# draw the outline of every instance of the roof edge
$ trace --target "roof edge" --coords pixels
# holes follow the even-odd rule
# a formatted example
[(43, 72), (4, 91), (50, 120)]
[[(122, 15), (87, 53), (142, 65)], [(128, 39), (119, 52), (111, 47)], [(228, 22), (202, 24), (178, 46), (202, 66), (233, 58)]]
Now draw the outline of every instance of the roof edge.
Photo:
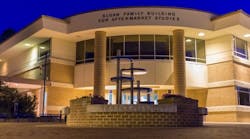
[(215, 16), (217, 16), (216, 14), (208, 11), (202, 10), (191, 8), (180, 7), (170, 6), (119, 6), (121, 7), (105, 8), (100, 9), (85, 11), (86, 12), (82, 12), (69, 16), (67, 16), (62, 19), (67, 20), (70, 18), (78, 15), (90, 13), (95, 12), (108, 10), (117, 9), (135, 8), (168, 8), (179, 9), (188, 10), (200, 12), (211, 14)]
[(241, 9), (234, 11), (220, 16), (214, 17), (216, 18), (211, 19), (211, 21), (215, 21), (225, 17), (231, 16), (235, 14), (241, 13), (246, 16), (249, 17), (250, 17), (248, 13)]

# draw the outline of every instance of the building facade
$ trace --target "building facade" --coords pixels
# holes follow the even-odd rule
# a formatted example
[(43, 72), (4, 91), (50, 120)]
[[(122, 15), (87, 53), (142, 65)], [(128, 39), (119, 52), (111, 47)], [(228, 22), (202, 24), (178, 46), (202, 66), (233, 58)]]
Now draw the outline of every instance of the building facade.
[[(208, 107), (207, 121), (221, 121), (250, 122), (250, 63), (249, 54), (250, 48), (249, 44), (250, 38), (250, 18), (248, 14), (241, 10), (219, 16), (211, 13), (188, 9), (164, 7), (133, 7), (127, 8), (108, 9), (75, 15), (64, 19), (59, 19), (47, 16), (43, 16), (0, 45), (0, 70), (1, 80), (5, 81), (8, 86), (18, 88), (20, 92), (37, 96), (38, 100), (37, 114), (58, 114), (62, 108), (69, 105), (69, 99), (96, 94), (103, 96), (112, 104), (116, 104), (116, 84), (109, 79), (116, 75), (116, 62), (117, 50), (121, 50), (121, 55), (133, 58), (135, 67), (146, 69), (147, 74), (134, 77), (136, 81), (140, 80), (141, 86), (152, 88), (150, 99), (156, 103), (165, 93), (180, 93), (175, 87), (186, 90), (181, 94), (199, 100), (199, 107)], [(175, 82), (174, 77), (174, 59), (178, 58), (180, 53), (173, 53), (173, 51), (183, 51), (185, 55), (185, 68), (178, 68), (181, 74), (184, 69), (183, 79), (187, 82)], [(122, 91), (122, 104), (130, 104), (130, 92)], [(130, 64), (126, 61), (121, 61), (122, 68), (128, 68)], [(146, 101), (147, 92), (142, 92), (141, 100)], [(183, 49), (174, 50), (176, 45), (182, 45)], [(130, 86), (126, 82), (123, 87)]]

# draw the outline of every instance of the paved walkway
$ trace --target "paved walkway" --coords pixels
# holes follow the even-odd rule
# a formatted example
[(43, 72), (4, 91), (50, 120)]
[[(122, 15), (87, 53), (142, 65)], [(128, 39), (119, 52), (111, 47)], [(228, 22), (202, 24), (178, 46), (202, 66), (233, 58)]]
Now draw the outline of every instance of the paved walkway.
[(211, 123), (207, 124), (203, 127), (193, 128), (118, 128), (114, 129), (90, 128), (76, 128), (68, 127), (64, 124), (44, 123), (0, 123), (0, 139), (166, 139), (226, 139), (250, 139), (250, 124), (236, 124), (232, 123), (228, 124), (221, 124)]

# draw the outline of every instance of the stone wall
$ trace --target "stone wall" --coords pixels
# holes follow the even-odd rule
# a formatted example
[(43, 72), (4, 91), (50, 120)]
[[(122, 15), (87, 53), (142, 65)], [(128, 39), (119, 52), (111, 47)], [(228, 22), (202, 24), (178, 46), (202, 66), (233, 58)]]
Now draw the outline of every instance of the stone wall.
[(99, 127), (103, 128), (122, 127), (171, 127), (202, 126), (203, 122), (203, 115), (201, 115), (199, 109), (183, 107), (181, 105), (173, 104), (148, 105), (147, 104), (135, 105), (104, 105), (90, 104), (90, 98), (79, 98), (81, 99), (72, 100), (70, 103), (70, 113), (67, 120), (67, 125), (71, 126), (84, 127)]

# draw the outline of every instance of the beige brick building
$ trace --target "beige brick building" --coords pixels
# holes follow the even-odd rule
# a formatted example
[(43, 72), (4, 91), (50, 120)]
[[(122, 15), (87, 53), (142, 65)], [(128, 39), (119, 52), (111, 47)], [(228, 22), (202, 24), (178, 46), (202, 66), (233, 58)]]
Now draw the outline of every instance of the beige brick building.
[[(62, 108), (69, 105), (69, 100), (83, 96), (87, 96), (94, 93), (102, 95), (108, 100), (110, 104), (115, 104), (116, 100), (116, 90), (115, 83), (111, 82), (110, 78), (116, 76), (116, 61), (114, 58), (118, 49), (121, 49), (121, 55), (133, 57), (134, 61), (134, 66), (140, 68), (145, 68), (148, 74), (135, 76), (135, 80), (140, 80), (142, 86), (152, 88), (151, 96), (151, 100), (157, 104), (157, 99), (161, 98), (163, 94), (170, 93), (177, 93), (174, 84), (174, 59), (173, 50), (179, 51), (182, 50), (173, 48), (173, 40), (174, 30), (181, 30), (184, 34), (182, 45), (185, 52), (185, 70), (178, 70), (177, 74), (184, 75), (181, 79), (187, 81), (177, 85), (180, 90), (184, 91), (185, 96), (199, 100), (199, 106), (208, 108), (209, 113), (205, 120), (210, 121), (232, 121), (241, 122), (245, 121), (250, 122), (250, 62), (249, 55), (250, 47), (248, 42), (250, 41), (250, 18), (248, 14), (241, 10), (223, 15), (216, 15), (211, 13), (189, 9), (165, 7), (134, 7), (132, 8), (123, 8), (111, 9), (89, 12), (76, 15), (62, 19), (46, 16), (42, 16), (31, 24), (0, 45), (0, 70), (1, 80), (5, 81), (8, 86), (18, 88), (20, 92), (32, 95), (36, 95), (38, 99), (37, 115), (44, 114), (58, 114)], [(122, 97), (122, 104), (129, 104), (130, 93), (123, 90)], [(147, 92), (142, 91), (141, 100), (146, 101)], [(122, 68), (129, 68), (128, 61), (122, 61)], [(125, 83), (122, 88), (126, 88), (129, 84)], [(136, 94), (133, 101), (137, 101)], [(44, 89), (44, 79), (45, 81), (45, 90)]]

